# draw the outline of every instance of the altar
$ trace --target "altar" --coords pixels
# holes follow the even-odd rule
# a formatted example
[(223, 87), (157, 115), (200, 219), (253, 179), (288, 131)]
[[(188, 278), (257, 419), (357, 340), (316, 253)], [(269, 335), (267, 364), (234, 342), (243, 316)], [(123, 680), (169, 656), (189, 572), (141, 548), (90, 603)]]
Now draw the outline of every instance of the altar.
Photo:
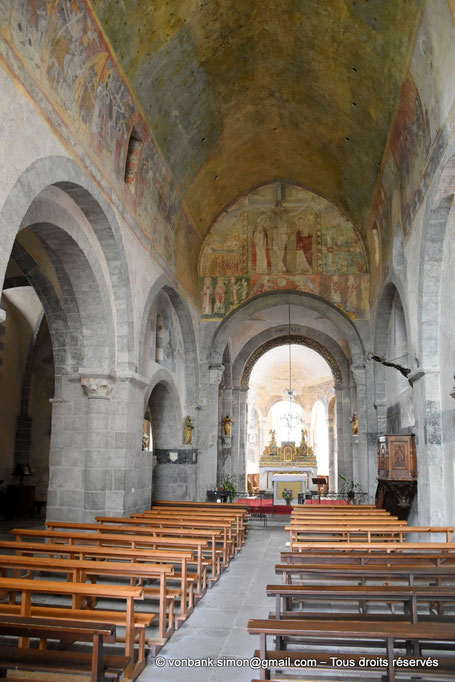
[(291, 490), (292, 492), (292, 499), (291, 503), (297, 503), (299, 493), (304, 493), (307, 488), (306, 483), (306, 478), (305, 474), (293, 473), (295, 474), (289, 473), (284, 474), (282, 473), (275, 473), (272, 477), (274, 498), (273, 496), (274, 505), (285, 505), (286, 501), (283, 497), (283, 493), (284, 489)]
[[(270, 443), (265, 447), (259, 463), (260, 471), (260, 489), (273, 490), (276, 504), (285, 504), (281, 488), (288, 487), (296, 491), (292, 498), (297, 499), (298, 493), (315, 488), (312, 483), (312, 478), (317, 475), (317, 461), (312, 449), (306, 442), (307, 432), (302, 429), (300, 446), (296, 446), (294, 442), (282, 442), (281, 446), (277, 446), (275, 431), (270, 431)], [(288, 482), (289, 486), (284, 485), (284, 481)], [(281, 492), (277, 493), (277, 485)]]

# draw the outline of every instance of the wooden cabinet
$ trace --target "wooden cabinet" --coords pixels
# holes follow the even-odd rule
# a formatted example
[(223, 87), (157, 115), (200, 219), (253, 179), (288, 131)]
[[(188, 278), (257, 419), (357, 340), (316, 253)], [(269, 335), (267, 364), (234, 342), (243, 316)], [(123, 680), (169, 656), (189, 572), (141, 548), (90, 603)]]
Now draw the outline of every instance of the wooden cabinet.
[(414, 435), (387, 434), (378, 437), (378, 478), (388, 480), (411, 480), (416, 479), (417, 475)]
[(378, 485), (376, 493), (376, 506), (387, 509), (391, 514), (396, 515), (399, 519), (406, 520), (409, 514), (417, 489), (417, 471), (414, 435), (387, 434), (378, 437)]

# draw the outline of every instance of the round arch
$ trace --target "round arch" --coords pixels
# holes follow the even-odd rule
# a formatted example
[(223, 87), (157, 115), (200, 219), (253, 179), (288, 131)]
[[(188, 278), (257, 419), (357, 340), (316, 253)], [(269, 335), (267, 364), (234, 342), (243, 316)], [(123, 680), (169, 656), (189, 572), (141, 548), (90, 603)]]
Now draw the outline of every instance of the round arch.
[(134, 353), (134, 332), (132, 299), (128, 269), (121, 230), (114, 212), (110, 204), (74, 161), (64, 156), (48, 156), (37, 160), (24, 170), (11, 190), (0, 212), (0, 228), (3, 238), (2, 248), (0, 252), (0, 277), (2, 282), (17, 233), (32, 222), (38, 222), (33, 216), (33, 203), (43, 191), (52, 186), (58, 188), (71, 199), (85, 217), (90, 234), (81, 237), (80, 248), (85, 255), (90, 237), (97, 242), (109, 274), (109, 283), (113, 290), (116, 322), (117, 354), (116, 365), (119, 370), (135, 370)]
[(143, 371), (146, 351), (145, 344), (147, 325), (152, 308), (160, 292), (164, 292), (169, 299), (176, 313), (181, 329), (185, 354), (185, 405), (194, 406), (198, 403), (198, 383), (199, 379), (198, 364), (198, 355), (196, 339), (192, 318), (187, 304), (165, 275), (161, 275), (154, 283), (149, 291), (143, 311), (138, 338), (139, 342), (138, 354), (140, 371)]
[(363, 365), (364, 359), (364, 345), (358, 330), (350, 319), (336, 307), (318, 296), (309, 293), (285, 290), (281, 292), (265, 293), (245, 302), (227, 315), (216, 329), (209, 347), (208, 356), (209, 366), (219, 366), (222, 361), (224, 349), (229, 339), (235, 332), (237, 328), (253, 314), (272, 307), (285, 304), (304, 307), (322, 314), (337, 327), (348, 343), (353, 365)]

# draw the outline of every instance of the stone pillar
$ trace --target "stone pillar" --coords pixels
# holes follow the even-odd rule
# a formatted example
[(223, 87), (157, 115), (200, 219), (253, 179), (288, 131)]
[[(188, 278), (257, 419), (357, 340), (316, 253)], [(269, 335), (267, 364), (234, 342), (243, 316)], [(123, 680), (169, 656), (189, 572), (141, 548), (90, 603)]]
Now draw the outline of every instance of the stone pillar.
[(351, 408), (350, 386), (335, 386), (337, 417), (338, 463), (338, 473), (342, 475), (349, 480), (353, 478), (353, 457), (352, 428), (349, 420), (352, 413)]
[[(336, 480), (335, 472), (336, 468), (335, 463), (335, 449), (334, 418), (334, 414), (330, 415), (327, 410), (328, 438), (329, 460), (329, 491), (335, 491), (335, 478)], [(336, 401), (335, 403), (335, 410), (336, 408)]]
[(52, 427), (49, 464), (50, 468), (47, 519), (81, 521), (92, 521), (96, 515), (127, 515), (132, 512), (143, 510), (150, 505), (152, 468), (151, 453), (142, 450), (141, 444), (144, 382), (138, 377), (132, 376), (115, 378), (109, 375), (81, 371), (80, 375), (64, 376), (62, 380), (62, 396), (52, 400)]
[(355, 410), (357, 414), (359, 425), (357, 438), (353, 438), (353, 472), (354, 480), (359, 483), (363, 491), (370, 493), (369, 486), (368, 464), (367, 415), (366, 379), (364, 367), (352, 367), (352, 374), (355, 382), (357, 403)]
[(231, 464), (229, 473), (234, 479), (237, 490), (246, 490), (246, 457), (245, 444), (246, 422), (246, 406), (248, 389), (238, 388), (232, 388), (232, 404), (233, 418)]
[(439, 370), (434, 368), (425, 369), (421, 368), (408, 377), (413, 386), (414, 393), (416, 420), (416, 449), (418, 478), (417, 499), (417, 514), (418, 518), (414, 521), (420, 525), (449, 525), (453, 520), (448, 519), (445, 501), (444, 474), (444, 452), (442, 434), (442, 417), (440, 397), (440, 379)]
[(219, 390), (219, 384), (222, 378), (224, 370), (224, 365), (209, 366), (205, 364), (200, 367), (200, 409), (197, 428), (198, 460), (197, 473), (197, 499), (202, 501), (206, 500), (206, 491), (215, 487), (217, 480), (217, 474), (218, 446), (220, 430), (218, 419), (219, 412), (218, 408)]

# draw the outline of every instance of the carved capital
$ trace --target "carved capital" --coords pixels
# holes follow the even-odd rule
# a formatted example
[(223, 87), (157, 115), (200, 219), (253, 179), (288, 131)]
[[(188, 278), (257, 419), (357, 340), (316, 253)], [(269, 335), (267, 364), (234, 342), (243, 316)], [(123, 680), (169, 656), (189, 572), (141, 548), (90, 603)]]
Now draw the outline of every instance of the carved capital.
[(114, 378), (110, 375), (91, 374), (90, 376), (81, 376), (80, 380), (83, 388), (86, 394), (89, 399), (100, 399), (109, 400), (113, 389), (114, 382)]
[(209, 379), (210, 385), (214, 386), (219, 385), (222, 379), (224, 371), (224, 365), (218, 365), (209, 367)]
[(353, 367), (351, 370), (356, 386), (360, 386), (365, 385), (366, 381), (365, 374), (365, 368), (363, 367)]
[(2, 308), (0, 308), (0, 323), (4, 322), (6, 319), (6, 311)]

